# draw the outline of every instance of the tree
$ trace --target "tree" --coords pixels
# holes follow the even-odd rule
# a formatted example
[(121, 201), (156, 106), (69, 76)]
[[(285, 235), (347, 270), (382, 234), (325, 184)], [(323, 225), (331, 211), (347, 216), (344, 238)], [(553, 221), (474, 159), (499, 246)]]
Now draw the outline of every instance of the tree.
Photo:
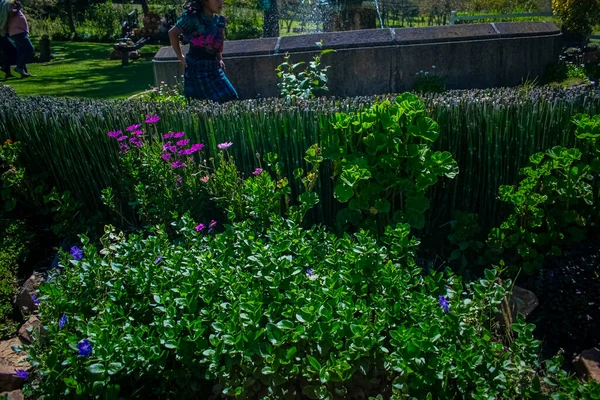
[(554, 13), (563, 21), (562, 29), (569, 33), (586, 37), (590, 35), (594, 26), (600, 18), (600, 0), (553, 0), (553, 7)]
[(263, 37), (279, 37), (279, 15), (278, 0), (261, 0), (260, 3), (262, 8), (264, 12), (263, 29)]

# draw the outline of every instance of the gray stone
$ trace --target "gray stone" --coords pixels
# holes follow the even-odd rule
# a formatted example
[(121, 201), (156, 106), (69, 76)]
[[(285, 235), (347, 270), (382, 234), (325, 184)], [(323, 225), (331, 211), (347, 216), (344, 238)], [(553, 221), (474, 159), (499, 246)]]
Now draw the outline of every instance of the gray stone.
[[(33, 336), (40, 337), (39, 332), (42, 326), (40, 321), (37, 316), (32, 316), (19, 328), (18, 332), (18, 336), (20, 340), (24, 343), (29, 343), (27, 344), (33, 343)], [(34, 331), (38, 332), (34, 335)]]
[(507, 22), (498, 22), (493, 24), (498, 31), (499, 35), (505, 37), (511, 37), (527, 35), (551, 35), (560, 33), (559, 29), (553, 22), (541, 22), (533, 24), (518, 24)]
[(510, 326), (517, 321), (517, 316), (520, 314), (527, 318), (531, 313), (539, 304), (538, 300), (534, 293), (525, 289), (515, 286), (514, 286), (511, 295), (507, 295), (500, 305), (500, 310), (496, 313), (495, 317), (499, 324), (502, 330), (506, 332), (510, 337), (511, 332), (506, 330), (507, 326)]
[(32, 314), (37, 308), (33, 301), (32, 297), (35, 293), (38, 287), (43, 283), (44, 279), (42, 274), (36, 272), (27, 280), (19, 290), (16, 296), (14, 304), (21, 312), (24, 315)]
[(577, 371), (581, 378), (586, 379), (593, 379), (600, 384), (600, 349), (596, 348), (592, 348), (584, 351), (574, 361), (575, 366)]
[(369, 48), (375, 46), (389, 46), (393, 44), (392, 29), (371, 29), (367, 30), (310, 34), (306, 35), (282, 37), (279, 49), (279, 53), (290, 53), (310, 51), (319, 52), (320, 48), (315, 44), (322, 40), (322, 48), (327, 49), (345, 49), (365, 47)]
[(17, 337), (9, 340), (0, 342), (0, 392), (10, 392), (21, 388), (24, 383), (24, 379), (19, 378), (15, 376), (15, 372), (18, 368), (29, 372), (31, 369), (31, 365), (25, 361), (26, 356), (24, 352), (16, 353), (13, 349), (13, 347), (22, 345), (22, 343)]
[(21, 391), (22, 390), (14, 390), (16, 391), (4, 392), (0, 393), (0, 399), (7, 400), (24, 400), (24, 397)]
[(493, 25), (489, 24), (469, 24), (445, 26), (416, 28), (398, 28), (394, 29), (395, 33), (395, 43), (400, 44), (419, 44), (445, 42), (471, 40), (497, 39), (498, 33), (494, 30)]

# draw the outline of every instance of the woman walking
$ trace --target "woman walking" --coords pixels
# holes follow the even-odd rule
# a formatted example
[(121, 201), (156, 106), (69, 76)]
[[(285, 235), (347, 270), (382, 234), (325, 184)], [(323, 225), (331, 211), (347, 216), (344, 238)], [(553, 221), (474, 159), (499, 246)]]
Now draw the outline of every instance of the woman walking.
[[(223, 8), (223, 0), (196, 0), (188, 2), (185, 6), (186, 10), (176, 24), (169, 32), (170, 42), (180, 62), (184, 76), (184, 95), (189, 99), (210, 100), (221, 103), (237, 99), (238, 94), (224, 73), (225, 66), (222, 57), (226, 19), (219, 14)], [(184, 57), (181, 51), (179, 40), (181, 33), (190, 46), (189, 53)]]
[(11, 72), (11, 63), (16, 61), (17, 51), (13, 43), (8, 39), (8, 21), (13, 7), (11, 1), (7, 0), (0, 0), (0, 49), (3, 55), (3, 61), (1, 69), (5, 74), (5, 80), (14, 76)]
[(18, 73), (24, 78), (33, 76), (28, 72), (27, 63), (30, 60), (34, 53), (34, 48), (28, 36), (29, 33), (27, 20), (21, 9), (21, 5), (19, 0), (15, 0), (13, 3), (12, 11), (8, 21), (8, 31), (11, 41), (15, 44), (17, 51), (17, 65), (14, 71)]

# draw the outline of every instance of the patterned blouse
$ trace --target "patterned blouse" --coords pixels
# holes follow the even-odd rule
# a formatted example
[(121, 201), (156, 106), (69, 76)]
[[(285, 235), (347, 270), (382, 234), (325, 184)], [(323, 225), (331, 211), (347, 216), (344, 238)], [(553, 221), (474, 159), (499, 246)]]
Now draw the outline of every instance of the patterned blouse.
[(223, 52), (224, 33), (226, 22), (225, 17), (216, 14), (214, 17), (209, 17), (199, 12), (195, 12), (185, 11), (177, 22), (175, 26), (181, 30), (185, 42), (189, 43), (193, 48), (201, 48), (207, 52), (216, 54)]

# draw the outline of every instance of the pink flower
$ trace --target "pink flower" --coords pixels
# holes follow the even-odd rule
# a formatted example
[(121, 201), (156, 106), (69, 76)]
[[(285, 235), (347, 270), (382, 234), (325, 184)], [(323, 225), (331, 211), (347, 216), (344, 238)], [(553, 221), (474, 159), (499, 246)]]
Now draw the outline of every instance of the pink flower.
[(170, 145), (168, 149), (169, 151), (173, 153), (177, 152), (177, 147), (174, 145)]
[(129, 147), (128, 146), (126, 143), (122, 143), (121, 142), (120, 147), (121, 152), (126, 153)]
[(184, 168), (188, 166), (184, 163), (180, 161), (176, 161), (172, 163), (172, 167), (175, 168)]
[(146, 117), (145, 123), (149, 124), (153, 124), (158, 122), (161, 118), (157, 115), (148, 114)]
[(121, 136), (122, 135), (122, 131), (120, 130), (116, 131), (114, 131), (108, 132), (108, 136), (112, 138), (116, 138)]
[(165, 134), (163, 136), (164, 139), (168, 139), (172, 137), (173, 136), (173, 132), (169, 132), (171, 133)]
[(218, 148), (223, 150), (229, 148), (234, 143), (230, 142), (226, 142), (222, 143), (217, 146)]
[(126, 140), (128, 137), (129, 136), (124, 135), (122, 136), (121, 136), (118, 138), (116, 139), (121, 142), (122, 141)]
[(141, 129), (142, 124), (135, 124), (133, 125), (132, 125), (126, 128), (126, 130), (130, 132), (138, 130), (140, 127)]
[(182, 177), (178, 177), (177, 180), (177, 187), (180, 187), (182, 183)]
[(182, 147), (186, 146), (190, 141), (190, 139), (183, 139), (185, 140), (181, 140), (176, 143), (178, 145), (176, 146)]
[(202, 182), (203, 181), (205, 183), (207, 183), (209, 180), (209, 176), (207, 176), (200, 178)]
[(253, 171), (253, 175), (258, 176), (256, 175), (260, 175), (263, 171), (264, 170), (260, 168), (256, 168), (254, 172)]
[(212, 228), (216, 227), (217, 223), (215, 220), (212, 220), (209, 225), (209, 229), (214, 229)]
[(164, 154), (163, 155), (162, 153), (161, 158), (166, 161), (170, 159), (171, 155), (172, 154), (166, 153)]
[(205, 144), (193, 144), (191, 147), (192, 153), (203, 149), (204, 145)]
[(204, 224), (201, 223), (199, 224), (195, 227), (195, 230), (199, 232), (200, 232), (207, 228), (206, 227)]
[(182, 150), (178, 153), (184, 155), (189, 155), (193, 154), (194, 151), (191, 149), (184, 149), (186, 150)]
[(174, 138), (180, 138), (184, 136), (186, 134), (183, 132), (178, 132), (180, 133), (175, 133), (171, 136)]
[(131, 138), (130, 139), (130, 143), (134, 144), (135, 146), (140, 147), (142, 146), (142, 141), (137, 137), (133, 137)]
[(137, 130), (133, 132), (133, 135), (140, 136), (145, 134), (145, 131), (141, 130)]
[(163, 145), (162, 150), (163, 152), (169, 150), (170, 146), (170, 142), (167, 142), (167, 143)]

